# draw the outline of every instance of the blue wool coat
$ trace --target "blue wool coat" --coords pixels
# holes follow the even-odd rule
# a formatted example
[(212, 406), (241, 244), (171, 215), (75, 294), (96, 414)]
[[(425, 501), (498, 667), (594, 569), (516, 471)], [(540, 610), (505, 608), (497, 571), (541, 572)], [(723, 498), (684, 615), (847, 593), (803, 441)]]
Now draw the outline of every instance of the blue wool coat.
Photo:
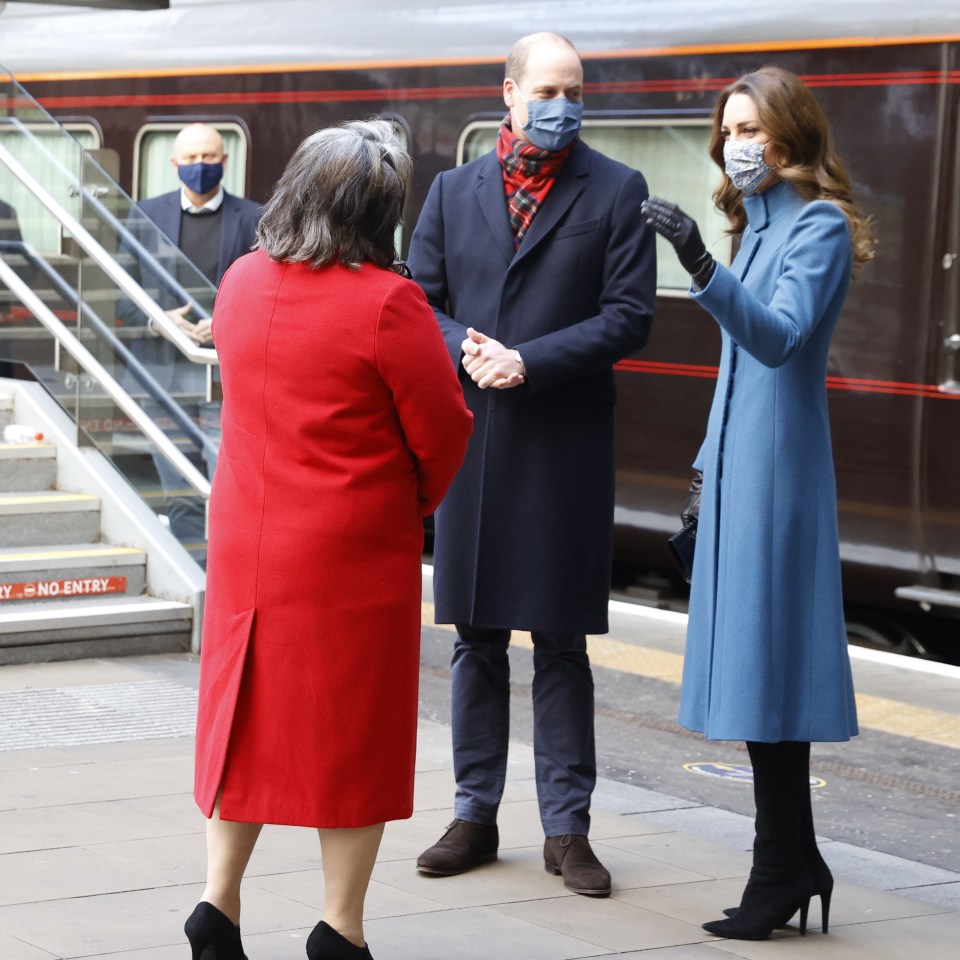
[[(639, 210), (648, 192), (642, 175), (579, 142), (570, 155), (517, 250), (509, 221), (501, 167), (495, 152), (439, 175), (432, 185), (410, 245), (408, 264), (434, 310), (475, 422), (466, 458), (435, 517), (434, 584), (437, 622), (567, 633), (604, 633), (607, 629), (614, 499), (614, 363), (641, 348), (646, 341), (655, 305), (655, 236)], [(527, 369), (527, 383), (517, 388), (480, 390), (461, 367), (461, 345), (469, 325), (519, 351)]]
[(763, 741), (843, 741), (858, 732), (842, 607), (836, 497), (825, 382), (830, 340), (850, 283), (852, 254), (848, 224), (840, 208), (826, 201), (808, 202), (783, 181), (762, 194), (744, 198), (749, 223), (731, 269), (719, 265), (706, 288), (691, 295), (716, 318), (722, 330), (721, 364), (706, 437), (695, 465), (703, 471), (703, 489), (692, 588), (679, 722), (711, 739)]

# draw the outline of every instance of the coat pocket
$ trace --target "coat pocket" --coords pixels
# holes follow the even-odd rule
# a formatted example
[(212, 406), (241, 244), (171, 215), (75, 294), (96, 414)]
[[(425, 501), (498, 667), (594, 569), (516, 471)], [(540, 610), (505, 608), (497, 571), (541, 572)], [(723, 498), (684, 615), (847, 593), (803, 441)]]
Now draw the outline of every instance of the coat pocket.
[(595, 231), (601, 226), (602, 218), (594, 218), (594, 219), (567, 224), (558, 228), (554, 234), (554, 239), (561, 239), (567, 237), (575, 236)]

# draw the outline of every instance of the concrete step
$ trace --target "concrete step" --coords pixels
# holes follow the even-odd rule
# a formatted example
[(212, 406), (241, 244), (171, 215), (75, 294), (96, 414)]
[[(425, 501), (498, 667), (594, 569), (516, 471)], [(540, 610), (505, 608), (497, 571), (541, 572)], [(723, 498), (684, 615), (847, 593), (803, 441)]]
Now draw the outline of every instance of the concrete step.
[(50, 491), (13, 492), (0, 494), (0, 547), (29, 547), (71, 543), (92, 543), (100, 539), (100, 500), (95, 495)]
[(147, 597), (117, 597), (108, 600), (102, 597), (67, 601), (51, 606), (8, 609), (0, 609), (0, 665), (127, 655), (141, 655), (189, 650), (193, 611), (191, 605)]
[(143, 550), (100, 543), (31, 548), (27, 547), (0, 548), (0, 610), (13, 603), (18, 606), (54, 603), (61, 604), (71, 598), (87, 595), (140, 595), (145, 586), (146, 554)]
[(43, 442), (35, 442), (23, 444), (9, 444), (0, 442), (0, 491), (9, 492), (37, 491), (51, 489), (55, 485), (57, 468), (56, 449), (55, 444)]

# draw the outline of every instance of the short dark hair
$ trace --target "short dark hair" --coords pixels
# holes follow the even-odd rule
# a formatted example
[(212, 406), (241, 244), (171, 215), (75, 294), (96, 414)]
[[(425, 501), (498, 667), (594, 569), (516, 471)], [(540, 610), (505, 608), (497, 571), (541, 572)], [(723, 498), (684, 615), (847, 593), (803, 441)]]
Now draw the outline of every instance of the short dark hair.
[(394, 235), (402, 215), (413, 163), (400, 143), (390, 122), (376, 118), (365, 121), (353, 121), (318, 131), (302, 142), (289, 162), (265, 208), (257, 230), (258, 245), (275, 261), (307, 262), (314, 268), (337, 261), (356, 270), (364, 261), (389, 269), (396, 259)]
[(543, 31), (520, 38), (513, 46), (507, 58), (505, 66), (505, 79), (509, 78), (519, 83), (525, 74), (530, 52), (538, 43), (549, 40), (568, 46), (573, 52), (577, 53), (575, 46), (570, 40), (563, 36), (549, 31)]

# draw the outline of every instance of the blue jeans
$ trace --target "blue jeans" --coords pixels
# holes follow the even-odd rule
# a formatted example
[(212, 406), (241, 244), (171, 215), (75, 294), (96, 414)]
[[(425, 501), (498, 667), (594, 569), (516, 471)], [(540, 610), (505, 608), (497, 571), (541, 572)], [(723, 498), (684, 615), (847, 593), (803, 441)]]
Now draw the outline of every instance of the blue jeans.
[[(541, 821), (546, 836), (588, 833), (590, 800), (596, 780), (594, 729), (594, 688), (584, 635), (533, 632), (534, 664), (533, 697), (535, 771)], [(454, 766), (456, 780), (455, 817), (487, 825), (495, 823), (505, 781), (509, 735), (510, 670), (507, 652), (510, 630), (458, 625), (452, 663), (452, 723)]]

